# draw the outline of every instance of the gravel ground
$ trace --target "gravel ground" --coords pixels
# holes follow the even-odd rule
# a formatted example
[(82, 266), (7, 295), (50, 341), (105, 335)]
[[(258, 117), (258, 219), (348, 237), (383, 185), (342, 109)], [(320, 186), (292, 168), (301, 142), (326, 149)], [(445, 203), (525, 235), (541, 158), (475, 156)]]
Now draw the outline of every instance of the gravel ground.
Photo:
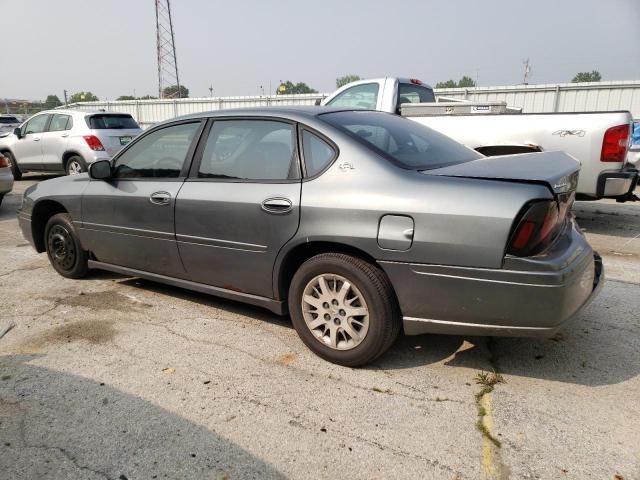
[[(149, 282), (100, 272), (77, 282), (56, 275), (44, 255), (37, 255), (20, 235), (14, 213), (23, 189), (44, 177), (31, 177), (19, 182), (0, 208), (0, 290), (3, 300), (0, 315), (0, 331), (12, 321), (16, 326), (0, 340), (0, 479), (115, 479), (356, 478), (360, 479), (413, 478), (462, 479), (467, 478), (640, 479), (640, 222), (640, 204), (578, 203), (575, 210), (581, 226), (603, 256), (608, 279), (601, 294), (577, 320), (551, 339), (464, 338), (433, 335), (401, 338), (389, 353), (368, 368), (350, 369), (329, 364), (312, 355), (298, 339), (288, 320), (255, 308)], [(503, 377), (488, 376), (478, 385), (477, 373), (495, 371)]]

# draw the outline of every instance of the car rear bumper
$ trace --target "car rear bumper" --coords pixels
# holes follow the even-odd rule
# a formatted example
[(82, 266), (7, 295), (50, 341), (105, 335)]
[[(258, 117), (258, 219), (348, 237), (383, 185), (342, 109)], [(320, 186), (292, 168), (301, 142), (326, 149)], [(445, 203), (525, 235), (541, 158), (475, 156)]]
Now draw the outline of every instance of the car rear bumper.
[(549, 253), (529, 259), (507, 257), (504, 269), (486, 269), (387, 262), (380, 262), (394, 286), (402, 310), (405, 335), (417, 335), (427, 333), (509, 336), (550, 336), (575, 315), (594, 298), (603, 285), (604, 272), (600, 256), (594, 252), (572, 222), (571, 226)]
[(633, 192), (638, 182), (638, 170), (628, 163), (624, 169), (615, 171), (604, 171), (599, 175), (597, 185), (597, 198), (618, 198), (625, 197)]

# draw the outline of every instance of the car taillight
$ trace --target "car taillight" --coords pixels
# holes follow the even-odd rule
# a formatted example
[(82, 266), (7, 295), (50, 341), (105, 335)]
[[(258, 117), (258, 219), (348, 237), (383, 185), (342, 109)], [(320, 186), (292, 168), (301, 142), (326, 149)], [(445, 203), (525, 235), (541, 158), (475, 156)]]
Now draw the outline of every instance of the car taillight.
[(94, 135), (90, 135), (86, 136), (83, 136), (84, 139), (89, 147), (90, 148), (95, 151), (105, 151), (104, 147), (99, 139)]
[(520, 218), (516, 228), (511, 236), (506, 253), (518, 256), (529, 256), (538, 253), (551, 243), (554, 239), (564, 223), (566, 215), (566, 211), (561, 212), (556, 201), (537, 201), (529, 204), (523, 209), (524, 213)]
[(0, 168), (8, 167), (10, 166), (9, 162), (7, 158), (1, 154), (0, 155)]
[(410, 83), (417, 85), (422, 85), (423, 82), (422, 81), (418, 79), (412, 78), (411, 80), (410, 78)]
[(609, 128), (604, 134), (600, 162), (623, 162), (626, 156), (629, 144), (630, 126), (626, 124)]

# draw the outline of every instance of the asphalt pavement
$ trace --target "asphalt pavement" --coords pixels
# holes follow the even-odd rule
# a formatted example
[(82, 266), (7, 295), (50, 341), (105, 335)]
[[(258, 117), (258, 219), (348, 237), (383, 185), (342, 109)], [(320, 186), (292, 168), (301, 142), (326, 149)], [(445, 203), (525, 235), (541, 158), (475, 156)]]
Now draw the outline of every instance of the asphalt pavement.
[(55, 273), (44, 254), (37, 255), (21, 236), (15, 216), (22, 190), (45, 177), (31, 176), (17, 183), (0, 208), (0, 330), (15, 324), (0, 340), (0, 479), (144, 479), (335, 478), (372, 479), (403, 478), (435, 479), (520, 478), (569, 479), (640, 479), (640, 203), (620, 205), (613, 202), (579, 202), (575, 208), (578, 221), (603, 257), (608, 278), (600, 296), (574, 321), (551, 339), (478, 338), (431, 335), (401, 338), (389, 353), (367, 368), (353, 369), (332, 365), (313, 355), (299, 340), (288, 319), (254, 307), (133, 278), (97, 271), (84, 280), (66, 280)]

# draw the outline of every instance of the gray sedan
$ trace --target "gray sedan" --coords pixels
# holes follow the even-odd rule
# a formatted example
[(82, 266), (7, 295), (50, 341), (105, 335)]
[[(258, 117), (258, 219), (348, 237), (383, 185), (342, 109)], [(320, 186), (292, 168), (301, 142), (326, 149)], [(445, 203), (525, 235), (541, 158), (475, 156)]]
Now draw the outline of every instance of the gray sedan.
[(265, 307), (279, 314), (289, 313), (301, 340), (323, 359), (353, 367), (371, 362), (389, 348), (402, 330), (408, 335), (427, 333), (527, 336), (551, 335), (593, 298), (604, 277), (601, 263), (576, 225), (571, 213), (580, 164), (566, 154), (554, 152), (487, 158), (415, 122), (387, 113), (311, 107), (210, 112), (171, 120), (149, 129), (111, 160), (93, 162), (87, 174), (44, 181), (27, 189), (18, 219), (24, 235), (38, 252), (47, 252), (53, 267), (64, 277), (81, 278), (92, 268), (127, 274)]
[(0, 205), (5, 195), (11, 191), (13, 187), (14, 179), (11, 170), (9, 160), (4, 156), (0, 152)]

